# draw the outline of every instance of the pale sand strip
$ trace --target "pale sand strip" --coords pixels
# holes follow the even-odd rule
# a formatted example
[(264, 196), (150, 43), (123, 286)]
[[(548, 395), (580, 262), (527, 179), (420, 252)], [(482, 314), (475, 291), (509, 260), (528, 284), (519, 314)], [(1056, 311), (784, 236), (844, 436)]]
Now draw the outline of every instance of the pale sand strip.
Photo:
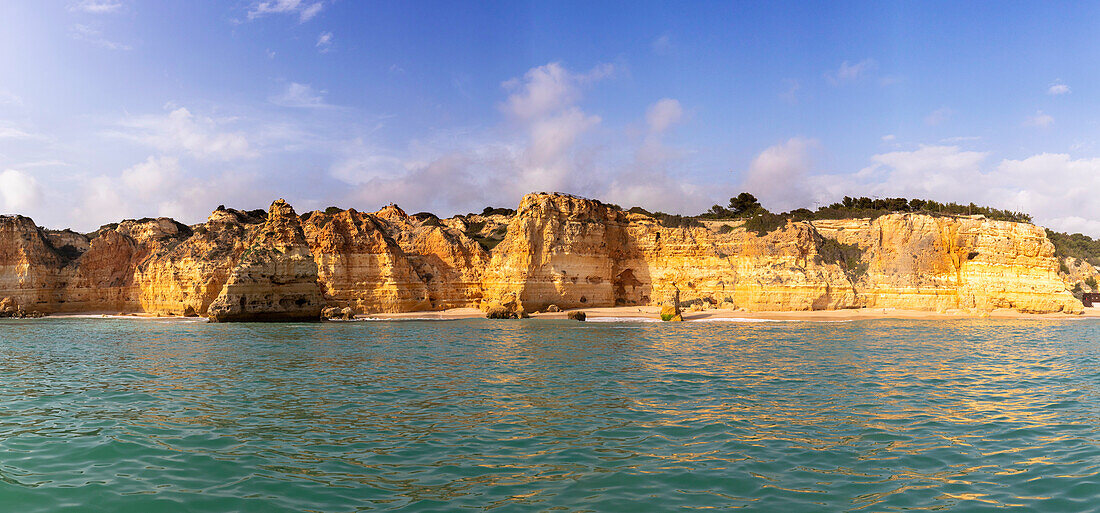
[[(780, 311), (756, 312), (712, 309), (694, 312), (684, 312), (685, 321), (700, 320), (743, 319), (799, 321), (838, 321), (876, 319), (898, 319), (939, 320), (981, 318), (1002, 319), (1029, 319), (1060, 320), (1090, 318), (1100, 318), (1100, 308), (1086, 308), (1083, 315), (1055, 314), (1027, 314), (1008, 309), (997, 309), (985, 315), (963, 310), (949, 311), (945, 313), (887, 308), (866, 308), (860, 309), (809, 311)], [(441, 311), (412, 312), (385, 314), (370, 314), (358, 318), (389, 319), (455, 319), (484, 318), (484, 313), (474, 307)], [(660, 307), (604, 307), (575, 309), (584, 312), (588, 318), (638, 318), (655, 319), (659, 318)], [(530, 317), (541, 319), (566, 319), (566, 312), (551, 313), (532, 313)]]

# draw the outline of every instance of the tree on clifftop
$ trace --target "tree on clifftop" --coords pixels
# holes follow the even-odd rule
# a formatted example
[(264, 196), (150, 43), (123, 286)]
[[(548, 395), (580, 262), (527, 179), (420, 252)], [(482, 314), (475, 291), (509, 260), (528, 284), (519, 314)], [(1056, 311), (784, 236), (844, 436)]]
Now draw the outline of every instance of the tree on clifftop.
[(734, 216), (738, 216), (762, 210), (762, 206), (753, 194), (746, 192), (742, 192), (736, 197), (730, 199), (728, 208)]

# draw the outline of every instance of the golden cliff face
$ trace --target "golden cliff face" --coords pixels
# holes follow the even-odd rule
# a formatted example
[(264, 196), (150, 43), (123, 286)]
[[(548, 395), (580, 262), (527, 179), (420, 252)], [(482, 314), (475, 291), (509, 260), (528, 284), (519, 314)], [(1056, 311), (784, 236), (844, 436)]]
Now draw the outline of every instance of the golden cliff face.
[(193, 235), (165, 253), (139, 266), (135, 271), (135, 279), (140, 285), (140, 311), (168, 315), (205, 316), (211, 303), (218, 297), (240, 257), (247, 248), (248, 242), (266, 220), (263, 211), (245, 212), (232, 209), (219, 209), (211, 214), (206, 223), (192, 227)]
[(427, 293), (427, 301), (424, 309), (441, 309), (477, 306), (482, 296), (482, 276), (489, 259), (488, 253), (474, 240), (458, 229), (445, 225), (435, 216), (411, 217), (395, 205), (386, 207), (375, 214), (388, 234), (398, 245), (424, 285)]
[(978, 217), (938, 217), (916, 214), (892, 214), (873, 219), (794, 222), (762, 235), (746, 230), (740, 221), (711, 221), (675, 227), (595, 201), (559, 194), (532, 194), (523, 198), (516, 215), (471, 215), (442, 220), (428, 214), (409, 215), (392, 205), (374, 213), (334, 209), (297, 216), (288, 204), (277, 200), (267, 212), (218, 208), (205, 223), (188, 227), (166, 218), (129, 221), (106, 226), (91, 234), (44, 230), (23, 216), (0, 216), (0, 299), (8, 298), (29, 312), (144, 312), (156, 314), (209, 316), (216, 320), (315, 319), (323, 307), (349, 308), (356, 313), (417, 311), (461, 307), (543, 309), (660, 304), (678, 291), (687, 303), (758, 310), (810, 310), (870, 307), (976, 312), (1006, 307), (1024, 312), (1081, 312), (1081, 304), (1070, 294), (1044, 230), (1029, 224), (994, 221)]
[(864, 252), (869, 271), (857, 283), (859, 298), (858, 306), (903, 308), (921, 310), (976, 309), (986, 311), (997, 308), (1009, 308), (1024, 312), (1082, 312), (1081, 304), (1067, 291), (1058, 274), (1058, 262), (1054, 255), (1054, 248), (1041, 228), (1030, 224), (989, 220), (979, 216), (953, 218), (911, 214), (891, 214), (872, 220), (814, 221), (815, 228), (823, 235), (845, 243), (858, 245)]
[(304, 221), (303, 228), (318, 269), (318, 276), (326, 304), (342, 308), (351, 307), (355, 313), (413, 311), (430, 309), (426, 286), (401, 249), (387, 234), (380, 220), (372, 215), (349, 209), (334, 213), (314, 212)]
[(680, 289), (683, 301), (700, 300), (713, 305), (728, 303), (749, 310), (808, 310), (871, 307), (927, 310), (1012, 308), (1024, 312), (1081, 312), (1081, 304), (1068, 293), (1057, 274), (1058, 264), (1043, 230), (1033, 225), (972, 218), (951, 218), (899, 213), (872, 220), (796, 222), (762, 236), (744, 230), (738, 222), (730, 222), (728, 231), (700, 226), (668, 228), (645, 216), (624, 213), (596, 202), (567, 196), (539, 194), (525, 197), (504, 241), (495, 250), (485, 277), (486, 305), (506, 303), (515, 298), (525, 310), (542, 309), (552, 303), (562, 308), (642, 304), (656, 304)]
[(267, 219), (254, 236), (217, 297), (208, 308), (208, 316), (215, 321), (318, 320), (324, 304), (318, 282), (318, 267), (311, 254), (309, 245), (297, 215), (291, 206), (281, 199), (271, 205)]

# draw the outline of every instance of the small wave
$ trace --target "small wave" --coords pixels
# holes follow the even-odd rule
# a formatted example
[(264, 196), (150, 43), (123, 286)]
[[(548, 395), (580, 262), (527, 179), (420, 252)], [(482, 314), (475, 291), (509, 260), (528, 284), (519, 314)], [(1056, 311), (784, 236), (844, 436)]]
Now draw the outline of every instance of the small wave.
[(658, 319), (641, 317), (590, 317), (585, 320), (588, 322), (607, 322), (611, 323), (616, 322), (638, 322), (642, 323), (657, 322), (663, 322)]
[(854, 319), (831, 319), (827, 320), (807, 319), (774, 319), (752, 318), (704, 318), (702, 319), (693, 319), (685, 320), (685, 322), (742, 322), (746, 323), (769, 322), (803, 322), (826, 323), (833, 323), (852, 322)]
[(369, 322), (392, 321), (444, 321), (470, 319), (478, 319), (478, 317), (462, 318), (457, 317), (453, 318), (441, 317), (400, 317), (388, 318), (366, 317), (361, 318), (347, 319), (327, 319), (326, 322)]
[(113, 319), (145, 321), (183, 322), (206, 323), (210, 321), (204, 317), (177, 317), (171, 316), (165, 317), (126, 315), (96, 314), (65, 314), (61, 315), (43, 317), (46, 319), (64, 319), (68, 318), (91, 319)]

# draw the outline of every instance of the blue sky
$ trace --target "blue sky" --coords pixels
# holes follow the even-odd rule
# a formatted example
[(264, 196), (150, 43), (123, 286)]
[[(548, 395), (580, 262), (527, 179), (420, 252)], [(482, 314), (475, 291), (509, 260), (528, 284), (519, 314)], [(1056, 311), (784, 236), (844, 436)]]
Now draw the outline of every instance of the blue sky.
[(525, 192), (556, 190), (657, 210), (696, 214), (744, 189), (757, 194), (771, 210), (810, 207), (849, 195), (922, 197), (1028, 211), (1047, 227), (1100, 235), (1100, 212), (1086, 208), (1100, 190), (1098, 102), (1100, 6), (1038, 2), (775, 3), (505, 2), (470, 5), (454, 2), (362, 2), (347, 0), (178, 1), (98, 0), (55, 1), (6, 0), (0, 8), (0, 211), (24, 213), (45, 226), (88, 230), (121, 218), (166, 215), (197, 223), (219, 204), (258, 209), (283, 196), (300, 211), (334, 205), (370, 211), (394, 201), (409, 211), (430, 210), (443, 215), (516, 204)]

